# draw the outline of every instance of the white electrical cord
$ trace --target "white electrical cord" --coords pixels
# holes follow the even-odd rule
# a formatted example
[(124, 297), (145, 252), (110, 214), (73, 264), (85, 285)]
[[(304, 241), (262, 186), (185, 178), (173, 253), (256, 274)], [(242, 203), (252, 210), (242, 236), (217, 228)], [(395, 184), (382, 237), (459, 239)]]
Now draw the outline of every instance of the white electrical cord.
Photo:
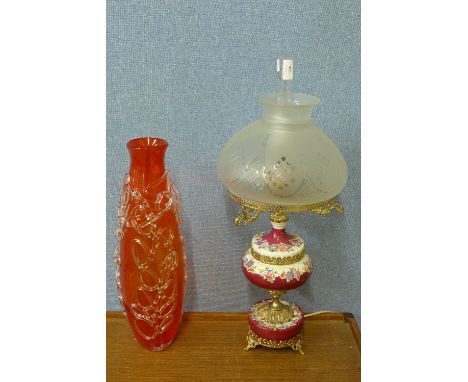
[(305, 318), (321, 314), (326, 313), (338, 313), (340, 312), (330, 311), (325, 310), (323, 311), (319, 311), (311, 313), (305, 314), (304, 317)]

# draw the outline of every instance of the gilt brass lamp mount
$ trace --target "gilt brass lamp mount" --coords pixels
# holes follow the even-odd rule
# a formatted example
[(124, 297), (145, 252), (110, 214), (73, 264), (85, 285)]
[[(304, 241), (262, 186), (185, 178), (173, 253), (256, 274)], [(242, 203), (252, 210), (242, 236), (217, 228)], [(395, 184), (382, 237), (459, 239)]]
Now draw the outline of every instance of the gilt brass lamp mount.
[(303, 212), (307, 211), (320, 215), (330, 215), (333, 211), (342, 214), (344, 209), (340, 202), (336, 199), (314, 204), (299, 206), (277, 206), (248, 201), (230, 193), (230, 197), (242, 207), (235, 221), (236, 225), (253, 223), (262, 212), (271, 212), (270, 218), (273, 228), (269, 233), (264, 233), (254, 236), (251, 247), (245, 253), (242, 264), (243, 271), (248, 280), (260, 287), (267, 289), (272, 298), (258, 302), (249, 309), (249, 327), (246, 350), (260, 346), (275, 348), (289, 347), (301, 353), (302, 339), (303, 312), (298, 306), (280, 298), (287, 290), (297, 288), (307, 281), (314, 265), (306, 253), (303, 240), (298, 236), (287, 233), (285, 229), (288, 218), (287, 212)]
[(295, 212), (310, 212), (319, 215), (330, 215), (334, 210), (340, 214), (344, 214), (344, 208), (338, 198), (335, 198), (317, 203), (302, 205), (293, 205), (289, 206), (285, 205), (274, 205), (243, 199), (230, 192), (228, 192), (231, 199), (242, 207), (234, 221), (237, 226), (242, 224), (247, 225), (256, 221), (260, 214), (266, 212), (271, 212), (271, 220), (273, 221), (276, 216), (286, 216), (286, 220), (287, 222), (287, 217), (286, 213)]

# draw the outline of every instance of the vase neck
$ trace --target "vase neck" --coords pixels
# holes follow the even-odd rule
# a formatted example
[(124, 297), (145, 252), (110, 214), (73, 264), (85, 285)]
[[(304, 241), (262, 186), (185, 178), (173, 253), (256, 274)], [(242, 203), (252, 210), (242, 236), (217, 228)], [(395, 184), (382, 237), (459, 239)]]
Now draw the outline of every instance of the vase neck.
[(131, 188), (137, 188), (150, 194), (149, 198), (165, 187), (162, 183), (166, 173), (164, 160), (166, 151), (168, 144), (165, 140), (158, 138), (138, 138), (128, 142), (127, 145), (130, 157), (130, 167), (129, 171)]

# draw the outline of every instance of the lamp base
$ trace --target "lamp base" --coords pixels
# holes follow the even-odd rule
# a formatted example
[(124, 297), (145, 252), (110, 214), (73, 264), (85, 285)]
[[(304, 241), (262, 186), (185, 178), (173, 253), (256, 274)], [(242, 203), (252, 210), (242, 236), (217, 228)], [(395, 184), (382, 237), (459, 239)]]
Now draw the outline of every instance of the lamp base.
[(302, 329), (299, 334), (292, 338), (287, 340), (282, 341), (278, 341), (270, 340), (258, 336), (249, 329), (247, 337), (247, 345), (243, 350), (248, 350), (256, 347), (260, 345), (268, 348), (272, 348), (276, 349), (285, 348), (289, 347), (295, 351), (299, 352), (300, 354), (304, 354), (301, 348), (302, 344)]
[(288, 219), (284, 211), (275, 211), (271, 216), (272, 228), (270, 232), (263, 232), (254, 236), (251, 243), (251, 247), (246, 251), (242, 261), (242, 269), (248, 280), (257, 286), (268, 290), (273, 298), (260, 301), (250, 307), (248, 314), (249, 331), (246, 350), (260, 345), (271, 348), (282, 348), (289, 347), (301, 353), (302, 333), (304, 314), (298, 306), (281, 298), (286, 291), (297, 288), (306, 282), (311, 273), (313, 264), (306, 252), (304, 242), (299, 236), (288, 233), (285, 228)]
[[(300, 351), (302, 340), (302, 328), (304, 319), (304, 315), (301, 309), (296, 305), (284, 300), (278, 301), (279, 293), (274, 293), (274, 298), (262, 300), (251, 306), (248, 315), (248, 321), (250, 329), (247, 338), (247, 345), (246, 350), (260, 345), (271, 348), (279, 348), (290, 347), (297, 351)], [(280, 306), (280, 311), (275, 310), (278, 302)], [(277, 321), (279, 312), (282, 319)], [(280, 314), (286, 311), (286, 315)], [(271, 320), (274, 316), (275, 320)]]

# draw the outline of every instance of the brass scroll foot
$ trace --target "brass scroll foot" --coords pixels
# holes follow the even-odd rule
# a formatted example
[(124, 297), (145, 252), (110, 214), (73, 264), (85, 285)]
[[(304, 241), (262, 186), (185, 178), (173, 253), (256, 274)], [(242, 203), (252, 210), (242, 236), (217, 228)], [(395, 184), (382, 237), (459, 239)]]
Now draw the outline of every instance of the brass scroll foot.
[(293, 350), (298, 352), (303, 355), (304, 354), (301, 348), (302, 344), (302, 331), (296, 336), (288, 340), (282, 341), (274, 341), (265, 339), (260, 337), (255, 334), (249, 329), (247, 337), (247, 345), (243, 350), (248, 350), (256, 347), (260, 345), (265, 347), (272, 348), (276, 349), (289, 347)]

